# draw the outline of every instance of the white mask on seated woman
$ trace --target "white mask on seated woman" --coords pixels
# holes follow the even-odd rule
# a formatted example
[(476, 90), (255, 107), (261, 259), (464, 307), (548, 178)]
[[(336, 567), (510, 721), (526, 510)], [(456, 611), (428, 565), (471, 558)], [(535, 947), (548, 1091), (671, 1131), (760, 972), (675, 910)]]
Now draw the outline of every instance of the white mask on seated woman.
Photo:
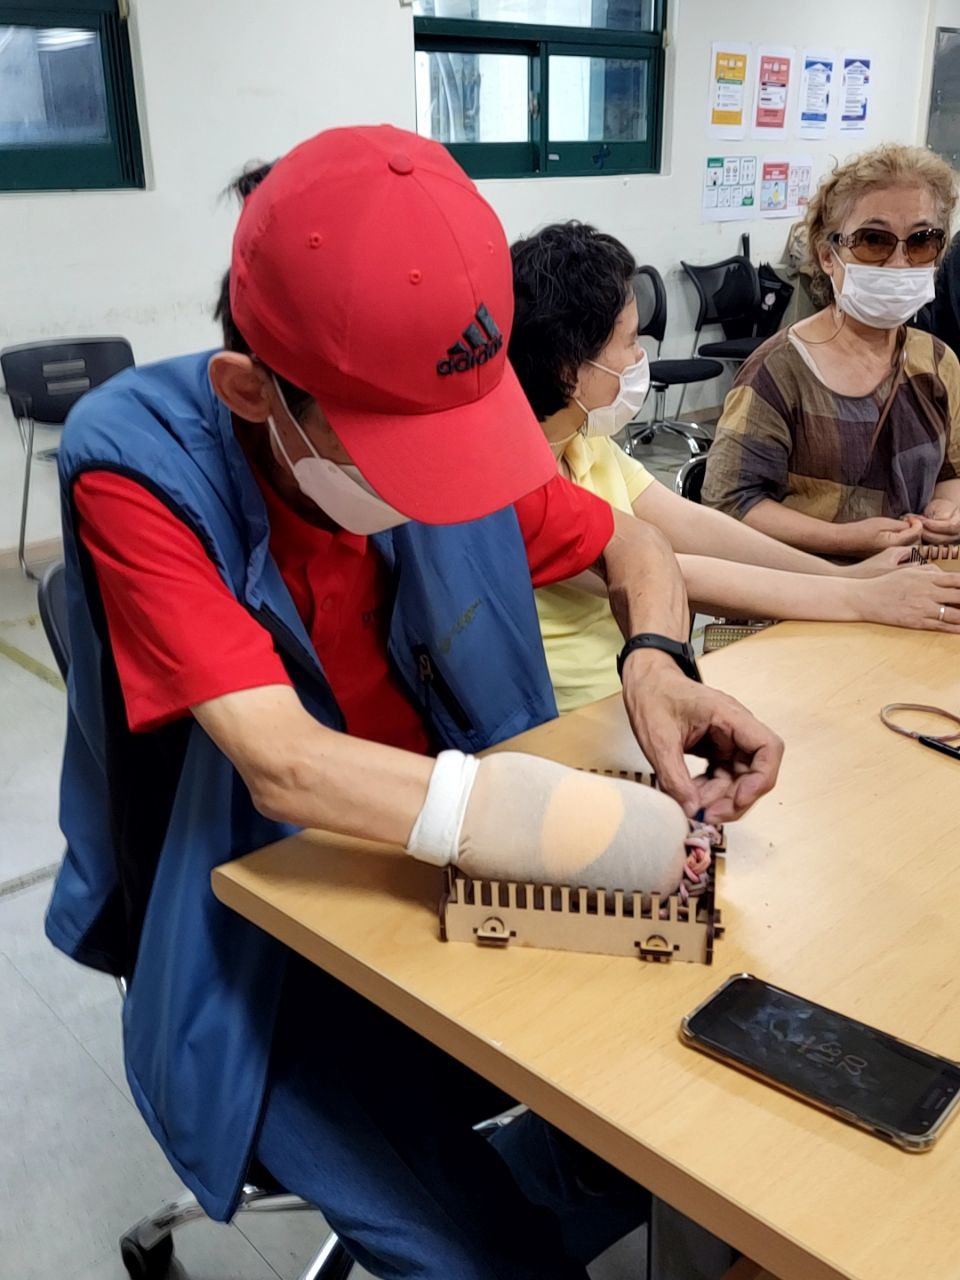
[(592, 360), (586, 362), (618, 379), (618, 393), (610, 404), (588, 410), (578, 398), (573, 400), (587, 416), (580, 433), (587, 437), (611, 436), (622, 430), (635, 417), (642, 407), (650, 387), (650, 368), (647, 356), (643, 353), (640, 360), (618, 373)]
[(838, 309), (867, 326), (879, 329), (893, 329), (905, 324), (916, 315), (919, 310), (935, 296), (934, 267), (898, 268), (865, 265), (852, 262), (843, 262), (834, 251), (837, 262), (844, 268), (843, 285), (838, 289), (834, 277), (833, 286)]

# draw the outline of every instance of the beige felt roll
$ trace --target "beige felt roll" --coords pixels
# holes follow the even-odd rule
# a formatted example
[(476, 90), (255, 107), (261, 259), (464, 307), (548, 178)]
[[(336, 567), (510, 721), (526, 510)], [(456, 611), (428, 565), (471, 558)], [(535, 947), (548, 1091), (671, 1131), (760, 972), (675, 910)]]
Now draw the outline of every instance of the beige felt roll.
[(505, 752), (481, 759), (460, 832), (457, 865), (468, 875), (481, 878), (668, 894), (676, 891), (682, 877), (689, 826), (681, 807), (666, 795), (637, 783), (589, 774), (534, 756)]

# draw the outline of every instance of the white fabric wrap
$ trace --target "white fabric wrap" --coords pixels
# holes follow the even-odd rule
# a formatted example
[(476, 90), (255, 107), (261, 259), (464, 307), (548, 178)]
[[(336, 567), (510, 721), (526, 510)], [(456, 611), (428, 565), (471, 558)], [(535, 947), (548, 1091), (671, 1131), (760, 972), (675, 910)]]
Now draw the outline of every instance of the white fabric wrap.
[(446, 750), (437, 756), (423, 807), (415, 822), (405, 851), (418, 859), (442, 866), (457, 861), (460, 836), (465, 813), (479, 767), (479, 760), (456, 750)]
[(470, 877), (615, 890), (674, 893), (682, 878), (689, 824), (681, 808), (665, 794), (634, 782), (586, 773), (537, 757), (507, 751), (480, 759), (444, 751), (437, 759), (424, 807), (414, 826), (406, 852), (439, 865), (455, 863)]

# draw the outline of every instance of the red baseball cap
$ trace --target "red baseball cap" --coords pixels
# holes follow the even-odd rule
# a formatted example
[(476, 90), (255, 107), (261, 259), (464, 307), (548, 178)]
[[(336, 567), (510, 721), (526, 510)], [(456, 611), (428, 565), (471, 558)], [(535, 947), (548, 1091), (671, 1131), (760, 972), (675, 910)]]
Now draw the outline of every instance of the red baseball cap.
[(252, 351), (275, 372), (313, 396), (361, 473), (383, 499), (411, 518), (437, 525), (470, 520), (503, 508), (557, 475), (557, 464), (505, 354), (513, 317), (512, 267), (508, 246), (498, 217), (442, 145), (391, 126), (335, 129), (320, 133), (281, 158), (245, 202), (234, 240), (230, 283), (232, 319)]

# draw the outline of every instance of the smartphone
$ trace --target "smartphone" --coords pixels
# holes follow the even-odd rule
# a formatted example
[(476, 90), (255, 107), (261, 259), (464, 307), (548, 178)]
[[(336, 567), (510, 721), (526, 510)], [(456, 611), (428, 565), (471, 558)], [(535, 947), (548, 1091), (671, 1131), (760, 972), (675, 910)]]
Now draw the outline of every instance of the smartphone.
[(925, 1051), (888, 1034), (744, 973), (729, 978), (710, 998), (682, 1020), (682, 1041), (915, 1153), (929, 1149), (960, 1104), (960, 1064)]

